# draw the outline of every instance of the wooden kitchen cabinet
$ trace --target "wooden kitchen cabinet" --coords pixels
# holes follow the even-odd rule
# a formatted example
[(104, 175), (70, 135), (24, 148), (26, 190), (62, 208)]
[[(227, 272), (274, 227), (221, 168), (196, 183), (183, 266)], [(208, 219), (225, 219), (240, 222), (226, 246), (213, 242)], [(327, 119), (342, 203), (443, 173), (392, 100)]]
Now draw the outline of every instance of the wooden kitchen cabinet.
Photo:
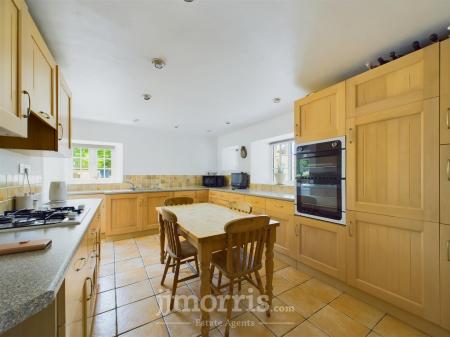
[(208, 190), (198, 190), (200, 191), (195, 191), (195, 196), (194, 201), (197, 203), (207, 203), (208, 201), (208, 197), (209, 195)]
[(345, 81), (322, 90), (311, 94), (302, 99), (296, 101), (294, 114), (295, 124), (295, 139), (297, 143), (307, 142), (342, 136), (345, 134)]
[(61, 69), (57, 66), (56, 70), (57, 88), (56, 100), (57, 112), (57, 133), (56, 131), (58, 147), (58, 152), (63, 155), (69, 157), (71, 156), (71, 131), (72, 109), (72, 94), (70, 89), (61, 72)]
[(440, 275), (441, 297), (441, 325), (446, 329), (450, 330), (450, 266), (450, 226), (441, 224), (440, 229)]
[[(273, 220), (280, 222), (280, 226), (278, 226), (276, 230), (276, 234), (275, 251), (296, 259), (298, 250), (299, 236), (298, 228), (294, 225), (294, 217), (293, 212), (286, 211), (280, 208), (269, 208), (269, 202), (276, 201), (281, 202), (278, 200), (268, 199), (266, 203), (267, 204), (266, 213)], [(282, 202), (284, 203), (289, 204), (289, 202)]]
[(403, 106), (410, 103), (439, 96), (439, 44), (436, 43), (379, 67), (365, 72), (351, 78), (346, 81), (346, 117), (359, 117), (377, 111), (384, 111), (399, 106)]
[(265, 198), (252, 196), (246, 195), (245, 197), (245, 201), (249, 203), (252, 207), (252, 214), (262, 215), (266, 213), (266, 202)]
[(450, 145), (441, 145), (440, 148), (440, 222), (444, 224), (450, 225)]
[(0, 82), (2, 85), (0, 92), (0, 135), (5, 136), (27, 137), (27, 120), (23, 116), (26, 112), (28, 105), (22, 106), (22, 76), (23, 72), (21, 67), (23, 54), (23, 44), (24, 40), (22, 34), (24, 23), (24, 17), (27, 10), (26, 6), (23, 0), (2, 0), (0, 3)]
[(56, 63), (42, 36), (39, 31), (31, 16), (27, 13), (25, 18), (24, 33), (24, 62), (23, 66), (24, 76), (24, 87), (30, 95), (31, 99), (31, 111), (44, 122), (54, 129), (56, 128), (56, 118), (57, 114), (56, 109)]
[(347, 211), (347, 281), (352, 286), (380, 298), (405, 310), (439, 324), (440, 311), (439, 276), (439, 224), (416, 219), (406, 219), (360, 212)]
[(164, 205), (164, 201), (169, 198), (173, 196), (173, 192), (157, 192), (155, 193), (148, 193), (144, 194), (143, 199), (143, 218), (141, 230), (157, 229), (159, 228), (158, 215), (156, 208)]
[(358, 113), (356, 117), (347, 119), (347, 209), (426, 221), (439, 222), (439, 153), (439, 98), (434, 98), (402, 105), (372, 113)]
[(441, 42), (440, 45), (440, 144), (450, 144), (450, 39)]
[(345, 226), (305, 217), (295, 216), (295, 223), (299, 235), (298, 256), (298, 260), (303, 263), (320, 271), (343, 281), (346, 281), (346, 230)]
[(144, 200), (144, 195), (137, 193), (131, 193), (129, 194), (119, 194), (106, 196), (107, 224), (107, 235), (125, 234), (140, 231), (142, 227)]

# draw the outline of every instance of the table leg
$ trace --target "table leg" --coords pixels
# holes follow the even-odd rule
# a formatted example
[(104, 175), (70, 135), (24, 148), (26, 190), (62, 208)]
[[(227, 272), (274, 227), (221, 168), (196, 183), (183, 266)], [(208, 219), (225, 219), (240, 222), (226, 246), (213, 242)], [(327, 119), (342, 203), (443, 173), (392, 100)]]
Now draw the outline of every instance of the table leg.
[(269, 307), (266, 313), (267, 316), (270, 317), (270, 312), (272, 303), (273, 295), (273, 284), (272, 286), (274, 267), (274, 245), (276, 238), (276, 228), (274, 227), (269, 230), (266, 241), (265, 267), (266, 271), (266, 294), (268, 297), (268, 303)]
[[(210, 268), (211, 256), (212, 252), (208, 244), (209, 243), (200, 243), (198, 248), (198, 252), (200, 261), (200, 298), (202, 299), (206, 296), (211, 295), (210, 280)], [(209, 319), (209, 312), (201, 310), (201, 337), (208, 337), (210, 328)], [(211, 308), (211, 299), (206, 299), (205, 304), (206, 308)]]
[(161, 264), (164, 264), (165, 262), (165, 233), (164, 224), (162, 218), (162, 216), (159, 212), (158, 214), (159, 229), (160, 239), (160, 260)]

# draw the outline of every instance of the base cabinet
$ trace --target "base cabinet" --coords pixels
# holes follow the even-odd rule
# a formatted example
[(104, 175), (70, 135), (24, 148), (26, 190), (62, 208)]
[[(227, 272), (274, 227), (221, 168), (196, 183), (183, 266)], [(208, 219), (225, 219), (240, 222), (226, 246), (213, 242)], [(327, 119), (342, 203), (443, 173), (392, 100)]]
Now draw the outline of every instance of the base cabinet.
[(439, 324), (439, 305), (440, 301), (439, 292), (439, 224), (425, 221), (398, 218), (359, 212), (349, 211), (347, 215), (347, 227), (348, 231), (347, 244), (347, 279), (349, 284), (361, 290), (378, 297), (403, 309), (433, 322)]
[(322, 272), (341, 280), (345, 282), (346, 276), (346, 227), (327, 222), (309, 218), (296, 216), (295, 223), (299, 235), (298, 256), (299, 261)]
[(441, 297), (441, 325), (446, 329), (450, 330), (450, 225), (441, 225), (440, 232), (440, 275)]
[(159, 228), (158, 218), (158, 214), (156, 208), (164, 205), (164, 201), (168, 198), (173, 196), (173, 192), (163, 192), (159, 193), (150, 193), (144, 194), (143, 199), (143, 212), (142, 217), (143, 217), (141, 230), (155, 229)]
[(140, 231), (142, 226), (144, 201), (143, 194), (133, 193), (123, 194), (111, 195), (106, 197), (107, 219), (107, 235), (113, 235), (130, 233)]

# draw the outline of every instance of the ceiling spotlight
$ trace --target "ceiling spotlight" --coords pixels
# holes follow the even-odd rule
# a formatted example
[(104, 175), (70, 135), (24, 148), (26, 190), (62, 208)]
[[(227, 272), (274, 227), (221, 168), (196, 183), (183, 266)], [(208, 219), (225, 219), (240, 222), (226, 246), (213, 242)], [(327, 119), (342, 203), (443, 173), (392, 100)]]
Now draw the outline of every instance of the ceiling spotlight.
[(225, 123), (226, 125), (230, 125), (232, 123), (230, 121), (226, 121)]
[(134, 124), (135, 123), (137, 123), (141, 120), (137, 118), (133, 119)]
[(193, 2), (193, 0), (183, 0), (186, 2)]
[(205, 131), (207, 132), (208, 133), (212, 132), (213, 131), (209, 129)]
[(272, 99), (273, 103), (280, 103), (281, 99), (280, 97), (275, 97)]
[(162, 59), (158, 58), (153, 58), (152, 60), (152, 64), (153, 64), (155, 68), (160, 69), (164, 68), (165, 64), (165, 63)]
[(152, 96), (150, 94), (144, 93), (143, 96), (144, 100), (146, 101), (150, 100)]
[(175, 125), (174, 128), (177, 129), (179, 128), (179, 125)]

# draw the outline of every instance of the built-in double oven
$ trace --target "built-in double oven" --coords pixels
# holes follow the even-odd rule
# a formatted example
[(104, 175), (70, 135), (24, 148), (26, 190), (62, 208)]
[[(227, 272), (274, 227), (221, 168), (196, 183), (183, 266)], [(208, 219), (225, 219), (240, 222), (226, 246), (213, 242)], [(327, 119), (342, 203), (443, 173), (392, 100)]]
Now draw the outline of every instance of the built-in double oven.
[(310, 217), (340, 224), (345, 224), (345, 137), (339, 137), (318, 142), (299, 144), (296, 145), (296, 214), (302, 216)]

